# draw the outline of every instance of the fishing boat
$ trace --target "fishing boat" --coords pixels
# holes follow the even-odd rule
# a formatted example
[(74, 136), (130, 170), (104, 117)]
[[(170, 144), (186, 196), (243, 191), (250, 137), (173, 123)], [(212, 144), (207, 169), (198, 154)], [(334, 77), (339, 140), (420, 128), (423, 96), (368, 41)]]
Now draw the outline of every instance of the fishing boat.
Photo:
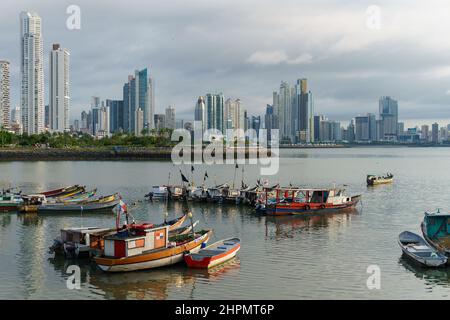
[[(361, 199), (361, 195), (349, 196), (345, 194), (345, 189), (339, 188), (310, 189), (306, 188), (289, 188), (266, 189), (265, 193), (264, 202), (258, 203), (256, 209), (259, 213), (263, 213), (269, 215), (273, 215), (308, 214), (312, 213), (333, 211), (354, 208)], [(275, 198), (269, 198), (274, 192)]]
[(441, 213), (439, 209), (437, 212), (431, 213), (425, 212), (423, 220), (421, 224), (422, 233), (426, 241), (439, 251), (443, 253), (448, 257), (450, 257), (450, 213)]
[(38, 214), (54, 213), (75, 212), (81, 212), (85, 213), (96, 212), (111, 212), (114, 207), (116, 207), (120, 200), (119, 195), (113, 195), (104, 197), (97, 199), (89, 200), (81, 202), (73, 203), (49, 203), (38, 205), (37, 210)]
[(224, 198), (225, 190), (227, 190), (229, 188), (228, 184), (225, 183), (225, 184), (215, 186), (207, 189), (207, 202), (216, 202), (220, 203), (223, 202)]
[(408, 231), (403, 231), (405, 232), (400, 233), (398, 241), (404, 255), (413, 261), (423, 266), (428, 267), (437, 267), (445, 265), (447, 261), (447, 257), (443, 254), (440, 253), (429, 245), (423, 238), (416, 234)]
[(389, 173), (384, 176), (371, 175), (367, 175), (366, 181), (368, 186), (372, 186), (382, 184), (392, 183), (393, 181), (393, 175), (390, 173)]
[(240, 190), (232, 188), (225, 188), (224, 191), (223, 199), (225, 202), (239, 204), (241, 200), (241, 194)]
[(72, 196), (81, 193), (85, 191), (85, 187), (84, 186), (76, 185), (72, 185), (74, 186), (70, 186), (63, 188), (57, 189), (43, 192), (39, 193), (44, 195), (48, 198), (55, 197)]
[(39, 205), (45, 204), (47, 203), (47, 199), (45, 195), (43, 194), (29, 194), (31, 195), (26, 195), (22, 196), (23, 202), (19, 209), (20, 212), (28, 213), (37, 212), (37, 209)]
[(81, 202), (94, 197), (96, 195), (97, 189), (95, 189), (90, 191), (70, 196), (67, 196), (57, 197), (51, 200), (51, 202), (60, 203), (68, 203)]
[[(63, 255), (69, 258), (86, 258), (90, 256), (97, 256), (102, 254), (104, 249), (104, 244), (103, 237), (114, 234), (121, 230), (125, 229), (133, 224), (126, 224), (120, 227), (117, 223), (115, 228), (86, 227), (72, 228), (65, 228), (60, 230), (60, 236), (55, 239), (51, 247), (49, 247), (49, 253), (57, 255)], [(184, 234), (192, 230), (192, 226), (181, 228), (187, 217), (188, 216), (184, 215), (174, 219), (156, 225), (157, 226), (169, 226), (169, 234), (175, 235), (178, 234)], [(149, 226), (155, 226), (155, 224), (145, 224)]]
[(94, 257), (94, 261), (100, 269), (106, 272), (123, 272), (140, 270), (172, 265), (181, 262), (185, 253), (198, 252), (203, 244), (207, 242), (211, 235), (212, 230), (203, 230), (193, 233), (182, 235), (169, 236), (169, 226), (151, 227), (144, 225), (134, 225), (133, 227), (104, 238), (104, 245), (105, 249), (103, 255), (99, 257)]
[(185, 188), (182, 186), (166, 186), (168, 191), (168, 195), (171, 200), (181, 200), (184, 198), (185, 194)]
[(188, 267), (195, 268), (211, 268), (223, 263), (235, 257), (237, 253), (240, 249), (240, 238), (232, 238), (230, 239), (221, 240), (200, 250), (198, 253), (190, 253), (184, 255), (184, 259)]
[(0, 193), (0, 212), (4, 212), (19, 211), (20, 206), (23, 204), (23, 200), (21, 196), (16, 194), (10, 193), (2, 193), (4, 192)]

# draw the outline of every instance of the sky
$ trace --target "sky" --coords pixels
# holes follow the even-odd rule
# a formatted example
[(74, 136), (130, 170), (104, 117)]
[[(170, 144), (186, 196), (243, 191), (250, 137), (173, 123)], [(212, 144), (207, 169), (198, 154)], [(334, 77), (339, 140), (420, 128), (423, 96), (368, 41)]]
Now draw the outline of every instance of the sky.
[[(3, 0), (0, 9), (0, 60), (5, 59), (11, 62), (11, 102), (13, 106), (19, 105), (20, 76), (20, 32), (19, 15), (22, 10), (36, 12), (42, 17), (44, 49), (45, 101), (48, 102), (48, 63), (51, 43), (59, 43), (71, 53), (71, 120), (78, 118), (81, 111), (89, 108), (91, 96), (95, 95), (105, 99), (122, 99), (122, 85), (135, 70), (147, 67), (155, 82), (156, 113), (163, 113), (168, 104), (175, 106), (178, 119), (192, 119), (194, 107), (198, 97), (209, 92), (222, 92), (226, 98), (240, 98), (250, 114), (263, 115), (266, 104), (272, 104), (272, 92), (279, 89), (281, 80), (294, 84), (297, 78), (307, 78), (309, 88), (314, 95), (315, 113), (326, 115), (329, 119), (345, 121), (357, 115), (369, 112), (378, 113), (378, 100), (380, 96), (391, 96), (399, 102), (399, 118), (413, 124), (416, 119), (419, 125), (423, 119), (450, 119), (450, 1), (378, 1), (318, 0), (312, 1), (290, 0), (267, 1), (263, 0), (200, 0), (196, 1), (178, 0), (155, 1), (149, 0), (105, 1), (67, 0)], [(65, 12), (70, 5), (78, 5), (81, 13), (81, 29), (67, 29), (66, 22), (70, 15)]]

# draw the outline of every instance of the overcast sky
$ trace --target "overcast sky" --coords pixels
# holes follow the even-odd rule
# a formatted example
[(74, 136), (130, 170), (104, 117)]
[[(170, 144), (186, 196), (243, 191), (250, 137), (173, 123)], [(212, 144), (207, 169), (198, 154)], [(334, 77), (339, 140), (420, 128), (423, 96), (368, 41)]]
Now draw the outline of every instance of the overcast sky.
[[(175, 105), (178, 118), (192, 119), (194, 105), (198, 96), (210, 92), (223, 92), (226, 98), (241, 98), (250, 114), (263, 114), (265, 105), (272, 102), (272, 91), (278, 89), (282, 79), (293, 84), (297, 78), (307, 78), (315, 99), (315, 112), (337, 120), (346, 120), (358, 114), (378, 111), (378, 98), (383, 95), (390, 95), (399, 101), (400, 119), (450, 119), (450, 1), (364, 1), (328, 0), (301, 1), (227, 0), (176, 1), (130, 0), (123, 1), (47, 0), (32, 1), (16, 0), (0, 4), (0, 58), (11, 61), (11, 79), (12, 105), (18, 105), (20, 44), (19, 12), (23, 10), (36, 12), (42, 17), (43, 29), (46, 88), (45, 100), (48, 101), (48, 59), (51, 43), (59, 43), (71, 52), (71, 94), (72, 100), (71, 119), (78, 118), (80, 111), (89, 107), (91, 95), (97, 95), (104, 99), (121, 99), (123, 84), (134, 69), (148, 67), (156, 83), (156, 113), (162, 112), (169, 105)], [(66, 29), (66, 8), (73, 3), (81, 8), (81, 30)], [(379, 6), (381, 20), (377, 29), (376, 13), (367, 7), (372, 5)]]

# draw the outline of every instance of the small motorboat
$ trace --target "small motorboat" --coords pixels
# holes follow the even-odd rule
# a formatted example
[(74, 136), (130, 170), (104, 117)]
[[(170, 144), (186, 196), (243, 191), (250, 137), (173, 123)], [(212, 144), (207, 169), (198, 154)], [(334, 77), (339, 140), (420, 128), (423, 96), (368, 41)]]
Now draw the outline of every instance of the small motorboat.
[(188, 267), (195, 268), (210, 268), (216, 266), (229, 260), (235, 257), (240, 248), (240, 238), (231, 238), (229, 239), (221, 240), (202, 249), (197, 253), (190, 253), (184, 255), (184, 259)]
[(416, 234), (408, 231), (403, 231), (399, 236), (398, 242), (405, 256), (425, 267), (439, 267), (445, 265), (447, 261), (447, 257), (430, 246), (423, 238)]
[(366, 179), (368, 187), (369, 186), (372, 186), (382, 184), (392, 183), (393, 181), (393, 174), (389, 173), (384, 176), (369, 175), (368, 174)]

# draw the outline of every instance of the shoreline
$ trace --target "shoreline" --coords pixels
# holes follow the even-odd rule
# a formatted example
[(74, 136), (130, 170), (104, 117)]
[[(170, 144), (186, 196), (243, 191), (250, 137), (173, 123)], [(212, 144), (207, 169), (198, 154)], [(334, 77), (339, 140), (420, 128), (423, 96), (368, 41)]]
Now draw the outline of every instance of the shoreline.
[[(72, 149), (56, 148), (0, 148), (0, 162), (11, 161), (109, 161), (126, 161), (171, 160), (172, 156), (172, 147), (133, 148), (125, 147), (109, 148), (76, 148)], [(308, 146), (279, 146), (279, 150), (296, 149), (338, 149), (361, 148), (441, 148), (450, 147), (450, 145), (394, 145), (372, 144), (357, 144), (353, 145)], [(261, 156), (256, 148), (250, 148), (245, 151), (245, 158), (259, 158), (270, 157), (270, 151), (263, 151)], [(192, 150), (192, 161), (197, 153)], [(224, 159), (226, 159), (226, 150), (223, 151)], [(235, 159), (237, 157), (235, 152)]]

